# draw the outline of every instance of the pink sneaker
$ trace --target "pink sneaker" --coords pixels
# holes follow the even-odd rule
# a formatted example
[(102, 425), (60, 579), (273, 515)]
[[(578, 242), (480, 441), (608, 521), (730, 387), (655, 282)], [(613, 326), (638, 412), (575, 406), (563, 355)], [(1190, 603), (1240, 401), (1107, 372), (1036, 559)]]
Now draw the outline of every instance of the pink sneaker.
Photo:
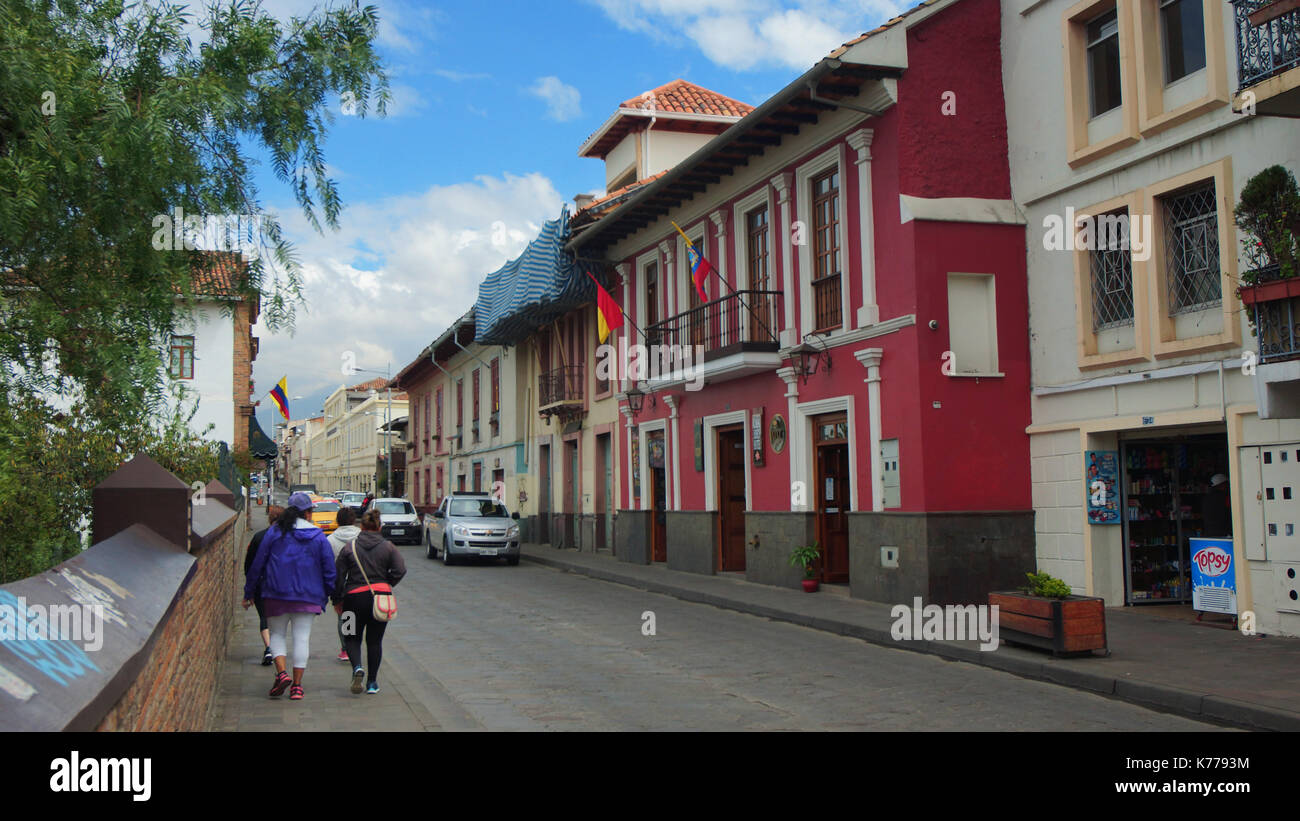
[(273, 698), (278, 697), (283, 694), (285, 690), (291, 685), (292, 680), (285, 672), (279, 672), (268, 695)]
[(345, 650), (341, 650), (336, 658), (340, 662), (350, 662), (349, 656), (347, 654)]

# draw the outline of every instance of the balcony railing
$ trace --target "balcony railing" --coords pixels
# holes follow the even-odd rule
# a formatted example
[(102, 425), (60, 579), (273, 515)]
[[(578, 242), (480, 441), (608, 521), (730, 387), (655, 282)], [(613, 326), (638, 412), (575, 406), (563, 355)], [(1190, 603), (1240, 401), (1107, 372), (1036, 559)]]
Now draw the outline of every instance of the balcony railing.
[[(1300, 358), (1300, 297), (1291, 296), (1285, 291), (1275, 295), (1282, 298), (1266, 298), (1249, 306), (1255, 321), (1255, 331), (1259, 344), (1259, 358), (1262, 363), (1276, 362)], [(1280, 266), (1272, 265), (1246, 274), (1243, 278), (1258, 286), (1280, 281)]]
[(653, 345), (676, 346), (703, 346), (706, 360), (742, 351), (777, 351), (779, 347), (777, 318), (781, 315), (782, 291), (745, 290), (733, 292), (650, 326), (646, 330), (646, 340)]
[(539, 391), (539, 411), (546, 412), (549, 408), (582, 403), (584, 398), (584, 368), (582, 363), (558, 368), (543, 373), (540, 378)]
[(1292, 9), (1258, 25), (1253, 25), (1248, 17), (1254, 13), (1274, 4), (1273, 0), (1231, 0), (1234, 7), (1240, 90), (1256, 84), (1270, 77), (1300, 65), (1300, 9)]

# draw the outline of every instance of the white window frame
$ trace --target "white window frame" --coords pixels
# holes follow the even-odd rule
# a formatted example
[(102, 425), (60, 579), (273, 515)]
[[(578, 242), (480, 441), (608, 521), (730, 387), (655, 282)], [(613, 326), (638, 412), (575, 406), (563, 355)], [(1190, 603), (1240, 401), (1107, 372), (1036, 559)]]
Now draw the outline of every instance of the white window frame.
[(649, 490), (650, 476), (648, 445), (648, 433), (663, 431), (665, 446), (665, 498), (666, 510), (673, 510), (673, 487), (675, 483), (672, 467), (672, 439), (667, 428), (667, 418), (641, 423), (638, 427), (640, 449), (641, 495), (641, 510), (652, 510), (653, 501)]
[[(747, 410), (703, 416), (705, 504), (705, 511), (718, 511), (718, 502), (716, 493), (717, 459), (714, 445), (716, 428), (738, 424), (743, 425), (744, 443), (748, 446), (750, 434)], [(751, 459), (745, 458), (745, 502), (747, 511), (752, 510), (752, 498)]]
[[(647, 296), (646, 291), (647, 279), (644, 272), (652, 263), (658, 265), (658, 270), (660, 297), (660, 303), (663, 304), (663, 262), (658, 248), (654, 247), (649, 251), (635, 258), (636, 284), (637, 291), (636, 308), (637, 324), (639, 328), (646, 329), (647, 323)], [(628, 344), (636, 344), (633, 340)]]
[(812, 193), (811, 186), (813, 178), (835, 167), (839, 178), (839, 212), (837, 222), (838, 245), (840, 256), (841, 326), (827, 335), (831, 340), (848, 332), (852, 323), (849, 311), (849, 284), (851, 263), (846, 230), (847, 208), (846, 145), (840, 142), (796, 168), (796, 219), (804, 225), (804, 244), (797, 246), (799, 275), (798, 288), (800, 306), (798, 336), (800, 341), (813, 327), (812, 292), (811, 284), (813, 269), (813, 230), (811, 210)]
[[(731, 223), (736, 249), (733, 266), (736, 273), (736, 289), (742, 291), (751, 288), (748, 267), (748, 237), (747, 214), (760, 207), (767, 207), (767, 216), (769, 282), (766, 290), (778, 290), (774, 287), (777, 271), (774, 254), (774, 231), (775, 203), (771, 186), (764, 182), (752, 193), (734, 203)], [(747, 310), (741, 313), (741, 340), (750, 339), (752, 318)], [(773, 328), (775, 334), (780, 332)]]
[[(953, 372), (952, 377), (984, 378), (1006, 376), (1000, 370), (996, 297), (996, 275), (977, 272), (947, 272), (945, 283), (949, 288), (949, 297), (951, 293), (950, 284), (953, 277), (974, 278), (982, 278), (987, 282), (990, 300), (989, 305), (989, 327), (991, 337), (988, 341), (992, 368), (989, 372)], [(953, 307), (949, 299), (949, 328), (951, 333)], [(960, 352), (955, 352), (957, 365), (960, 366), (961, 356)], [(949, 341), (950, 346), (952, 341), (950, 336)]]
[[(812, 418), (824, 414), (844, 411), (848, 427), (848, 443), (850, 478), (850, 512), (863, 510), (859, 505), (859, 487), (857, 463), (858, 443), (855, 419), (854, 398), (851, 394), (794, 404), (794, 416), (788, 436), (792, 481), (802, 481), (809, 492), (814, 491), (814, 456)], [(816, 512), (815, 496), (806, 495), (807, 502), (802, 512)], [(877, 455), (871, 459), (871, 464), (876, 464)]]
[[(677, 316), (689, 311), (689, 297), (694, 288), (691, 278), (690, 261), (686, 252), (686, 240), (678, 233), (676, 256), (676, 292), (680, 295), (673, 316)], [(694, 223), (681, 228), (690, 239), (705, 260), (709, 259), (706, 254), (708, 234), (708, 227), (712, 222), (705, 216)], [(696, 244), (696, 234), (700, 240)]]

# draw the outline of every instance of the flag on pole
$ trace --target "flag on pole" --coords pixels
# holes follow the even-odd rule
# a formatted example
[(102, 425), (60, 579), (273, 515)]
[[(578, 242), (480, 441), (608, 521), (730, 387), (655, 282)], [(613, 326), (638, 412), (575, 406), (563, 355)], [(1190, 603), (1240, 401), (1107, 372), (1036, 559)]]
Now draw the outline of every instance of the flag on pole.
[(598, 324), (598, 336), (600, 344), (604, 344), (610, 333), (623, 325), (623, 313), (621, 308), (611, 295), (604, 289), (591, 273), (586, 272), (596, 286), (597, 292)]
[(287, 395), (287, 377), (283, 377), (279, 382), (270, 392), (271, 397), (275, 403), (286, 422), (290, 420)]
[(692, 274), (692, 280), (701, 303), (708, 302), (708, 298), (704, 283), (709, 275), (714, 270), (711, 265), (695, 247), (683, 230), (673, 221), (673, 225), (678, 231), (684, 240)]

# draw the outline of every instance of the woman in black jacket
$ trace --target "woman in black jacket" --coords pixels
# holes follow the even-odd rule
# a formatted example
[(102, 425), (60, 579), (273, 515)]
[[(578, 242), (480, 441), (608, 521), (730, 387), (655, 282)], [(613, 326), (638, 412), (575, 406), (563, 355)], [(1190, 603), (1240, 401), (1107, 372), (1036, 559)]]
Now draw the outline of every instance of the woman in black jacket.
[[(283, 507), (269, 504), (266, 511), (269, 527), (254, 534), (249, 544), (244, 564), (246, 578), (250, 571), (262, 541), (269, 529), (277, 520), (283, 512)], [(264, 652), (262, 666), (269, 666), (274, 662), (269, 645), (269, 629), (263, 600), (259, 592), (253, 600), (259, 617), (259, 627), (264, 646)]]
[(365, 688), (367, 694), (379, 693), (377, 675), (382, 659), (382, 642), (387, 623), (373, 618), (374, 593), (389, 593), (406, 573), (404, 559), (395, 546), (381, 535), (381, 517), (378, 510), (369, 510), (360, 519), (361, 533), (340, 551), (336, 560), (337, 579), (332, 597), (336, 612), (344, 617), (344, 645), (353, 668), (351, 692), (358, 695), (362, 690), (362, 682), (367, 676), (360, 663), (362, 634), (366, 639), (368, 678)]

